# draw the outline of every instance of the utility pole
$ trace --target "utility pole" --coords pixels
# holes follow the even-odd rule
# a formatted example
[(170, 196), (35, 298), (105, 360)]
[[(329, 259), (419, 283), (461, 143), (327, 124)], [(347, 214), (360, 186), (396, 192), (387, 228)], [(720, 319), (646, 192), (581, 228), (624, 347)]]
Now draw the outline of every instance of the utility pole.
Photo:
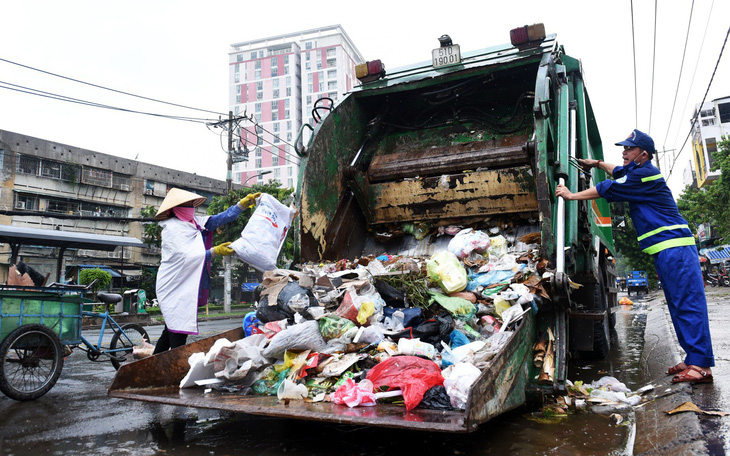
[[(228, 129), (228, 143), (227, 166), (227, 175), (226, 179), (227, 183), (227, 191), (230, 195), (232, 189), (233, 139), (233, 112), (229, 110)], [(231, 281), (231, 256), (226, 256), (223, 258), (224, 268), (224, 313), (231, 313), (231, 290), (232, 286)], [(230, 230), (227, 231), (230, 235)]]

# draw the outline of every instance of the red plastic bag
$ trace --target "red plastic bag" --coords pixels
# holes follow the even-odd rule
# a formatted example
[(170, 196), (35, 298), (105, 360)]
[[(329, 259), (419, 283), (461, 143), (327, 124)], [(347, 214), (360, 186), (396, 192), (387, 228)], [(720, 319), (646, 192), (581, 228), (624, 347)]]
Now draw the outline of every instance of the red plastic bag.
[(335, 314), (343, 318), (345, 318), (357, 324), (358, 309), (355, 305), (354, 298), (355, 292), (349, 289), (345, 294), (341, 303), (339, 307), (335, 312)]
[(375, 389), (386, 386), (392, 389), (401, 388), (407, 411), (409, 411), (416, 407), (421, 401), (425, 392), (433, 386), (442, 385), (444, 380), (439, 367), (435, 362), (414, 356), (394, 356), (378, 364), (368, 372), (367, 379), (371, 381)]

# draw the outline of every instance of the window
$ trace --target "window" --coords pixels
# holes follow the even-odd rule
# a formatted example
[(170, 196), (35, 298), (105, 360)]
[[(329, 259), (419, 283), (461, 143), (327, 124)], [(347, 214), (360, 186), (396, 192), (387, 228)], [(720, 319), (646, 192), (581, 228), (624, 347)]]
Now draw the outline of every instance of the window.
[(310, 61), (310, 53), (308, 52), (306, 53), (305, 54), (305, 61)]
[(328, 70), (327, 75), (328, 78), (331, 79), (335, 79), (337, 76), (337, 70), (335, 69), (333, 70)]
[(306, 98), (306, 103), (308, 106), (311, 105), (312, 101), (312, 96), (310, 95), (309, 94)]
[(260, 114), (261, 112), (261, 103), (255, 103), (255, 112), (256, 114)]
[(305, 49), (312, 49), (313, 45), (314, 44), (310, 41), (305, 43)]
[(328, 48), (326, 52), (326, 55), (328, 58), (333, 57), (336, 55), (336, 49), (334, 48)]
[(313, 94), (314, 90), (313, 84), (308, 84), (308, 92)]
[(318, 92), (323, 92), (324, 90), (324, 82), (320, 82), (319, 85)]
[(335, 81), (328, 81), (328, 90), (332, 90), (337, 88), (337, 82)]
[(279, 166), (279, 156), (278, 151), (276, 148), (273, 152), (272, 150), (272, 166)]
[(329, 67), (333, 67), (337, 65), (337, 61), (336, 58), (333, 58), (329, 59), (328, 57), (327, 62), (327, 66)]
[(47, 161), (43, 161), (41, 165), (41, 176), (48, 178), (60, 179), (61, 175), (61, 163)]
[(713, 167), (715, 160), (713, 153), (717, 152), (716, 138), (706, 138), (705, 142), (706, 144), (707, 155), (709, 160), (709, 169), (713, 171)]
[(293, 170), (292, 166), (288, 166), (287, 168), (288, 172), (288, 176), (292, 176), (293, 174)]
[(307, 71), (311, 70), (311, 62), (306, 62), (305, 67), (305, 68)]
[(292, 140), (292, 132), (290, 131), (288, 132), (287, 133), (287, 142), (291, 142)]
[(278, 76), (278, 67), (272, 67), (271, 70), (271, 76)]
[(287, 130), (291, 131), (292, 129), (292, 123), (291, 121), (287, 121)]
[(259, 69), (255, 70), (255, 79), (261, 79), (261, 71), (262, 70)]
[(288, 184), (287, 184), (289, 188), (293, 187), (293, 180), (292, 178), (288, 178)]
[(284, 58), (284, 64), (287, 65), (288, 65), (289, 61), (289, 55), (285, 55)]
[(254, 50), (254, 52), (251, 52), (251, 57), (250, 57), (252, 60), (257, 58), (257, 54)]
[[(280, 168), (276, 168), (275, 170), (274, 168), (274, 179), (278, 181), (280, 181), (281, 177), (281, 172)], [(277, 164), (278, 166), (278, 163)]]
[(273, 131), (275, 132), (279, 132), (280, 130), (280, 124), (277, 122), (273, 124)]
[(279, 98), (279, 89), (274, 89), (273, 92), (272, 98), (277, 99), (275, 98)]
[[(241, 54), (237, 54), (236, 57), (236, 61), (238, 62), (242, 62), (243, 60), (243, 55)], [(236, 67), (238, 66), (237, 64)]]
[(260, 70), (261, 68), (261, 62), (262, 61), (258, 60), (256, 61), (255, 62), (255, 69)]
[(291, 96), (291, 89), (292, 88), (288, 87), (286, 89), (286, 96), (289, 97)]
[(98, 168), (84, 167), (82, 169), (81, 182), (86, 184), (104, 187), (112, 187), (112, 172)]
[(21, 155), (18, 154), (17, 167), (16, 172), (22, 174), (34, 175), (38, 175), (40, 167), (40, 161), (38, 158)]
[(17, 194), (16, 199), (14, 206), (15, 209), (36, 210), (38, 209), (38, 202), (37, 197), (30, 195), (23, 195)]
[(290, 87), (291, 85), (291, 78), (292, 77), (288, 76), (286, 78), (286, 87)]
[(270, 60), (270, 64), (272, 69), (278, 66), (278, 58), (276, 57), (272, 57)]
[(264, 51), (263, 50), (259, 50), (258, 52), (258, 56), (259, 58), (263, 58), (264, 54)]
[(308, 83), (312, 83), (313, 81), (313, 73), (310, 73), (307, 75)]
[(317, 64), (317, 68), (318, 70), (322, 68), (322, 61), (320, 57), (318, 57), (316, 62)]
[(721, 123), (726, 123), (730, 122), (730, 103), (721, 103), (723, 104), (718, 104), (718, 108), (719, 112), (720, 120)]

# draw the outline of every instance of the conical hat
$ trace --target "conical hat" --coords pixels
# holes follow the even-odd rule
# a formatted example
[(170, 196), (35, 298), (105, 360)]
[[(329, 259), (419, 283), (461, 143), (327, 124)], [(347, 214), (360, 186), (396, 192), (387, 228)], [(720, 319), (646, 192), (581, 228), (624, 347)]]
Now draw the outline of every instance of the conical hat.
[(191, 192), (176, 188), (172, 188), (163, 201), (155, 217), (158, 220), (163, 220), (170, 217), (170, 210), (175, 207), (191, 203), (195, 207), (199, 206), (207, 201), (206, 198)]

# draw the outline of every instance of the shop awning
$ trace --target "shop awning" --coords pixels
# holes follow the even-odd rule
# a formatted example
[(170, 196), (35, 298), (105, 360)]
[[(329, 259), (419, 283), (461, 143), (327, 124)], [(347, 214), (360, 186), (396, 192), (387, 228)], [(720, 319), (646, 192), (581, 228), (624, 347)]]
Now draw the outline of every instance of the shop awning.
[(725, 245), (715, 247), (702, 249), (698, 252), (709, 260), (711, 264), (721, 263), (727, 260), (730, 260), (730, 246)]

